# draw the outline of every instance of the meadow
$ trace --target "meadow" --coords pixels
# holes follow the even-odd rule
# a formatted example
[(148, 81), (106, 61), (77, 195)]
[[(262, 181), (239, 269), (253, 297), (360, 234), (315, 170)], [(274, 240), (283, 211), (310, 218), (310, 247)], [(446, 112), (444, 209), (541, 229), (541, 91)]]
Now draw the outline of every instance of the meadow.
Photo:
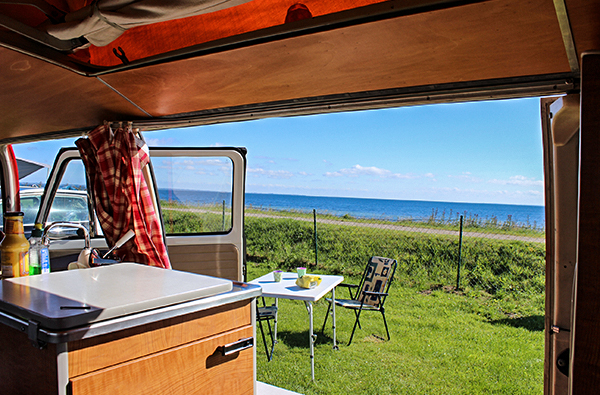
[[(340, 349), (332, 350), (332, 331), (330, 326), (317, 337), (315, 356), (316, 381), (310, 381), (307, 311), (303, 303), (285, 300), (279, 302), (279, 339), (272, 362), (267, 362), (260, 337), (257, 344), (258, 380), (304, 394), (537, 394), (543, 393), (544, 327), (544, 270), (545, 244), (537, 242), (495, 239), (494, 234), (512, 234), (520, 230), (488, 226), (489, 237), (463, 238), (461, 249), (462, 276), (459, 289), (455, 288), (459, 249), (458, 236), (435, 232), (425, 233), (420, 229), (400, 231), (382, 226), (371, 227), (353, 226), (355, 219), (347, 219), (348, 224), (322, 222), (318, 226), (318, 258), (315, 254), (314, 226), (310, 221), (293, 219), (293, 215), (276, 216), (248, 214), (245, 219), (249, 280), (276, 269), (292, 271), (298, 266), (308, 266), (309, 272), (343, 275), (348, 283), (358, 283), (368, 258), (373, 255), (392, 257), (398, 261), (398, 269), (385, 307), (392, 340), (382, 340), (385, 330), (379, 313), (366, 313), (351, 345), (347, 346), (354, 319), (353, 312), (337, 309), (337, 330)], [(210, 218), (218, 214), (169, 212), (172, 233), (195, 231), (209, 223), (223, 223), (222, 218)], [(328, 303), (320, 300), (315, 306), (315, 328), (320, 329)], [(428, 226), (435, 231), (435, 220)], [(439, 224), (441, 230), (449, 224)]]
[[(439, 285), (443, 286), (456, 284), (459, 248), (458, 235), (451, 235), (413, 231), (394, 231), (381, 227), (346, 226), (334, 224), (320, 224), (318, 230), (318, 259), (315, 263), (314, 231), (312, 223), (286, 218), (246, 217), (247, 254), (249, 261), (259, 263), (265, 268), (286, 270), (302, 266), (332, 274), (339, 274), (347, 276), (360, 276), (369, 257), (375, 255), (390, 257), (398, 261), (396, 281), (420, 290)], [(463, 292), (480, 291), (501, 298), (519, 297), (523, 296), (536, 299), (544, 295), (545, 245), (541, 243), (478, 237), (463, 239), (461, 249), (461, 287)]]
[[(385, 340), (385, 330), (379, 313), (365, 313), (361, 318), (362, 329), (358, 329), (351, 345), (347, 346), (354, 321), (353, 312), (338, 308), (336, 313), (339, 350), (332, 350), (332, 330), (329, 322), (323, 334), (318, 331), (315, 349), (315, 381), (311, 382), (309, 353), (307, 312), (302, 301), (279, 300), (278, 339), (272, 361), (268, 362), (259, 332), (257, 334), (257, 377), (260, 381), (303, 394), (416, 394), (469, 394), (542, 394), (544, 349), (543, 312), (521, 313), (517, 316), (507, 313), (507, 306), (485, 295), (471, 296), (450, 292), (442, 288), (422, 291), (396, 282), (392, 286), (386, 305), (386, 314), (392, 340)], [(314, 305), (316, 330), (320, 331), (327, 307), (326, 301), (319, 301)], [(248, 278), (255, 278), (268, 271), (251, 264)], [(348, 277), (344, 281), (357, 284), (358, 278)]]

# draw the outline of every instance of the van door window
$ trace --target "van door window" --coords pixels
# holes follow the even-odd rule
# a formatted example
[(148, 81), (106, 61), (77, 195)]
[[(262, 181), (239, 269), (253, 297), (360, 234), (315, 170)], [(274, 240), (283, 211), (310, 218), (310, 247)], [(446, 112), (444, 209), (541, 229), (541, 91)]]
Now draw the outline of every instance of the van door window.
[(52, 202), (47, 222), (55, 222), (59, 221), (70, 222), (76, 222), (84, 225), (89, 228), (90, 218), (87, 199), (85, 171), (81, 160), (71, 160), (68, 163), (60, 181), (57, 191)]
[(161, 157), (153, 153), (152, 160), (166, 234), (209, 234), (228, 233), (232, 227), (232, 220), (233, 164), (230, 158), (217, 156), (213, 157), (176, 156), (168, 157)]
[[(88, 201), (87, 188), (85, 169), (80, 158), (76, 157), (64, 161), (56, 175), (56, 180), (53, 180), (52, 184), (57, 185), (55, 194), (51, 196), (49, 201), (50, 209), (48, 214), (43, 221), (46, 225), (53, 222), (68, 222), (81, 224), (86, 227), (92, 236), (101, 235), (99, 225), (95, 219), (92, 221), (90, 215), (90, 206)], [(77, 229), (64, 227), (53, 228), (52, 237), (73, 236), (77, 234)]]

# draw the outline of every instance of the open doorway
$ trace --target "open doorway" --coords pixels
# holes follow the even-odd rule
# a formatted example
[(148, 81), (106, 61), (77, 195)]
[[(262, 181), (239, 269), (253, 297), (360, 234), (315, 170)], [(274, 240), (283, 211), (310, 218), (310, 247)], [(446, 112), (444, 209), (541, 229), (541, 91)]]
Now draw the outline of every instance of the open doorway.
[[(258, 356), (258, 380), (303, 393), (431, 393), (540, 393), (543, 387), (544, 347), (545, 225), (542, 139), (539, 98), (436, 105), (261, 120), (147, 134), (149, 145), (184, 145), (195, 139), (209, 146), (245, 146), (248, 150), (245, 232), (250, 280), (275, 269), (292, 271), (300, 265), (315, 273), (343, 275), (348, 282), (357, 283), (366, 262), (371, 255), (389, 256), (399, 263), (386, 310), (392, 338), (388, 343), (380, 317), (366, 317), (350, 348), (342, 345), (339, 353), (331, 353), (331, 329), (318, 336), (316, 366), (319, 386), (297, 379), (296, 371), (305, 372), (306, 323), (304, 305), (280, 301), (279, 340), (272, 363)], [(338, 314), (338, 338), (343, 344), (351, 334), (353, 314), (341, 310)], [(315, 318), (322, 321), (327, 305), (316, 304)], [(340, 381), (339, 370), (353, 379)]]

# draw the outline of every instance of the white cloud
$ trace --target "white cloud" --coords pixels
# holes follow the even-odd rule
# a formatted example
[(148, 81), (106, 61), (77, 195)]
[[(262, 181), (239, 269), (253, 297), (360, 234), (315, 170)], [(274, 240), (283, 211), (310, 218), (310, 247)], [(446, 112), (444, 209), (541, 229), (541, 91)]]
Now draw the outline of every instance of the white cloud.
[(472, 172), (463, 172), (462, 174), (458, 175), (448, 175), (449, 178), (452, 178), (470, 182), (482, 182), (483, 180), (479, 178), (472, 176)]
[(542, 197), (544, 196), (542, 192), (541, 191), (529, 190), (527, 191), (519, 191), (514, 193), (517, 194), (521, 194), (519, 195), (538, 197)]
[(145, 137), (146, 144), (151, 147), (169, 146), (173, 146), (178, 141), (174, 138), (149, 138)]
[(291, 172), (283, 170), (267, 170), (260, 168), (248, 168), (247, 171), (248, 174), (256, 177), (261, 176), (265, 176), (271, 178), (291, 178), (294, 174)]
[(405, 179), (416, 178), (415, 176), (408, 174), (394, 173), (389, 170), (375, 167), (364, 167), (360, 165), (355, 165), (354, 167), (342, 169), (335, 172), (326, 172), (324, 175), (327, 177), (352, 177), (367, 176), (383, 178), (390, 178)]
[(246, 187), (246, 192), (263, 193), (279, 193), (283, 191), (287, 193), (293, 193), (305, 195), (322, 196), (341, 196), (339, 195), (350, 197), (370, 197), (369, 193), (373, 191), (371, 189), (357, 188), (347, 188), (323, 187), (303, 185), (268, 184), (256, 184), (249, 182)]
[(459, 201), (485, 203), (534, 204), (536, 205), (543, 204), (543, 191), (529, 190), (519, 191), (511, 191), (503, 189), (495, 190), (469, 188), (447, 187), (439, 187), (427, 189), (427, 196), (436, 196), (436, 200)]
[(220, 159), (200, 159), (195, 162), (199, 165), (218, 166), (222, 166), (232, 163), (228, 160)]
[(174, 168), (188, 168), (186, 169), (194, 168), (198, 166), (228, 167), (231, 167), (231, 162), (227, 160), (219, 159), (190, 158), (188, 159), (178, 160), (168, 159), (164, 159), (163, 163), (171, 165)]
[(508, 180), (503, 180), (493, 179), (487, 182), (494, 184), (505, 185), (528, 186), (536, 186), (543, 187), (543, 180), (537, 180), (534, 178), (528, 178), (524, 176), (518, 175), (509, 178)]

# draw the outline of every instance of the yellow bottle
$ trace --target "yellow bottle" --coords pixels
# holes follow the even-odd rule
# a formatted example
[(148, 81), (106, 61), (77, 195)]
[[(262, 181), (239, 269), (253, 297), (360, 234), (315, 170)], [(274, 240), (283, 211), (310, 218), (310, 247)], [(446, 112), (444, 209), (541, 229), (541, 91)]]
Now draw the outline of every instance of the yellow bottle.
[(0, 245), (0, 259), (3, 278), (27, 276), (29, 268), (29, 243), (24, 235), (23, 220), (23, 212), (7, 212), (5, 215), (5, 236)]

